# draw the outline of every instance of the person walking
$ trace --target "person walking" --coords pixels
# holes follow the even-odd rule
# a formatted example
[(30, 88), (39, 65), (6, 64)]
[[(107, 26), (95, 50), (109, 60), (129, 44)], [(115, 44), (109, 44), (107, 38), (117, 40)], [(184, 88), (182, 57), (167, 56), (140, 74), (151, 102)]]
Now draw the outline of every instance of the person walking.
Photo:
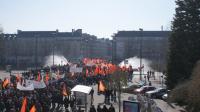
[(97, 110), (97, 112), (103, 112), (101, 107), (102, 106), (98, 105)]
[(108, 110), (110, 112), (115, 112), (115, 109), (112, 104), (111, 104)]
[(94, 90), (93, 87), (90, 93), (91, 97), (91, 106), (93, 104), (94, 100), (93, 93), (94, 95)]
[(96, 110), (93, 104), (90, 108), (90, 111), (88, 112), (96, 112)]
[(104, 105), (102, 111), (103, 112), (109, 112), (106, 106), (107, 105)]

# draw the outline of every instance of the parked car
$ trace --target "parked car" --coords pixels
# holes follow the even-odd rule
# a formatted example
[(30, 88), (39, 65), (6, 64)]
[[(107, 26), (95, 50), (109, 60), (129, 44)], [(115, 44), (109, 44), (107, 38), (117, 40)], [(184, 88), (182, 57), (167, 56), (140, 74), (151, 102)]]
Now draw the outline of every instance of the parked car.
[(150, 98), (157, 98), (162, 99), (162, 96), (167, 93), (167, 89), (161, 88), (157, 88), (157, 89), (150, 91), (146, 92), (145, 95)]
[(166, 101), (168, 98), (168, 94), (167, 93), (163, 95), (162, 98), (162, 99)]
[(154, 90), (157, 89), (153, 86), (145, 86), (141, 87), (137, 89), (135, 89), (134, 93), (139, 94), (143, 94), (147, 92), (148, 91)]

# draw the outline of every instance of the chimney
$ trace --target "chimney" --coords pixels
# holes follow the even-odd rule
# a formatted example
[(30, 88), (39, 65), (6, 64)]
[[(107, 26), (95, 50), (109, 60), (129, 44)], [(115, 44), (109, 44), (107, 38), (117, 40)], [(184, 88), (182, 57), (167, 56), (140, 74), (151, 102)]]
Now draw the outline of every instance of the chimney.
[(72, 37), (74, 34), (75, 29), (72, 29)]

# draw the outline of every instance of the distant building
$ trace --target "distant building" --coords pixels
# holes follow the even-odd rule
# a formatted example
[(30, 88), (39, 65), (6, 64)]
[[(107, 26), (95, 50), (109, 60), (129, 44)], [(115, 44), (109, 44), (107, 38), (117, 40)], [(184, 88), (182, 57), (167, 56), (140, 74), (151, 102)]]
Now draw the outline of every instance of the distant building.
[(59, 32), (58, 30), (54, 31), (24, 31), (18, 30), (16, 34), (5, 34), (1, 35), (3, 42), (1, 41), (0, 49), (1, 53), (0, 58), (0, 65), (11, 65), (18, 68), (35, 67), (39, 67), (43, 65), (45, 61), (45, 57), (51, 55), (55, 54), (62, 55), (70, 60), (76, 59), (80, 59), (85, 57), (96, 58), (102, 58), (116, 62), (119, 62), (127, 58), (133, 57), (135, 56), (140, 57), (141, 53), (142, 58), (146, 58), (158, 63), (165, 64), (168, 46), (168, 41), (171, 31), (119, 31), (113, 35), (113, 40), (105, 39), (98, 39), (96, 36), (84, 33), (82, 33), (82, 29), (73, 30), (73, 28), (71, 32)]
[(118, 31), (117, 33), (113, 35), (113, 61), (119, 62), (127, 58), (133, 57), (135, 56), (140, 57), (140, 53), (142, 57), (142, 58), (151, 59), (149, 60), (156, 61), (160, 61), (160, 63), (165, 63), (166, 59), (166, 55), (168, 47), (168, 40), (171, 32), (169, 31)]
[(33, 67), (40, 67), (45, 64), (44, 63), (45, 57), (51, 55), (55, 54), (58, 55), (62, 55), (68, 59), (72, 60), (75, 59), (80, 59), (84, 57), (90, 57), (107, 58), (107, 57), (111, 58), (111, 57), (107, 51), (101, 51), (103, 50), (107, 50), (108, 44), (111, 45), (111, 41), (109, 40), (102, 42), (99, 46), (99, 41), (101, 41), (101, 39), (97, 39), (97, 37), (92, 35), (82, 33), (82, 29), (80, 29), (74, 30), (73, 28), (72, 32), (59, 32), (58, 30), (54, 31), (23, 31), (19, 30), (18, 29), (17, 34), (3, 34), (4, 46), (4, 53), (3, 57), (0, 62), (4, 65), (9, 65), (7, 64), (13, 65), (13, 66), (18, 68)]

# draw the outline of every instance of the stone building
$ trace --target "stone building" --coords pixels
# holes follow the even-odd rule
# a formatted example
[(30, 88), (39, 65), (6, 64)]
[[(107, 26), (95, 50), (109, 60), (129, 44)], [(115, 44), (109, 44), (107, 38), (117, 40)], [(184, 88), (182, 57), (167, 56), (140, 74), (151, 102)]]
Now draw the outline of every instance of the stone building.
[(135, 56), (144, 58), (155, 62), (156, 61), (160, 63), (165, 64), (166, 60), (167, 51), (168, 47), (168, 40), (170, 35), (170, 31), (118, 31), (117, 33), (113, 35), (113, 61), (119, 62), (127, 58), (133, 57)]
[[(103, 42), (100, 45), (98, 44), (101, 39), (100, 40), (95, 36), (83, 33), (82, 34), (82, 29), (80, 29), (74, 30), (73, 28), (72, 32), (59, 32), (58, 30), (54, 31), (23, 31), (19, 30), (18, 29), (17, 34), (3, 34), (4, 46), (4, 54), (2, 60), (1, 58), (1, 63), (4, 65), (11, 65), (17, 68), (36, 67), (40, 67), (45, 64), (44, 63), (45, 57), (51, 55), (61, 55), (70, 60), (76, 59), (80, 59), (84, 57), (93, 57), (104, 58), (111, 57), (107, 51), (100, 51), (103, 50), (107, 50), (108, 44), (107, 45), (108, 42), (110, 46), (111, 41)], [(99, 52), (99, 54), (95, 54), (97, 47)]]

